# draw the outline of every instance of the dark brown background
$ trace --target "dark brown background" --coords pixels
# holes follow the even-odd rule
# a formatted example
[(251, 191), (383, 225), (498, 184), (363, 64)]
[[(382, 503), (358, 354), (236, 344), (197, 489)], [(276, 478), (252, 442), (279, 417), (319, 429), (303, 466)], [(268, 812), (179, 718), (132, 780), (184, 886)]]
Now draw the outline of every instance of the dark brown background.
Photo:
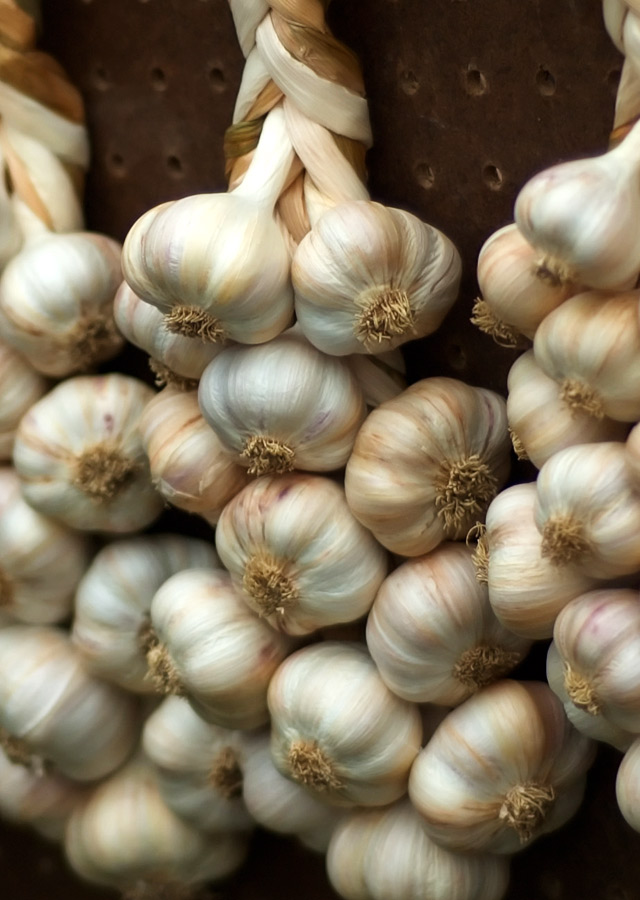
[[(621, 61), (603, 28), (598, 0), (333, 0), (328, 17), (335, 34), (360, 55), (368, 88), (375, 143), (368, 156), (372, 197), (410, 210), (443, 230), (458, 244), (465, 264), (461, 298), (439, 333), (409, 347), (406, 354), (412, 379), (438, 372), (504, 391), (505, 376), (513, 356), (476, 331), (468, 320), (475, 292), (475, 262), (479, 248), (490, 233), (510, 220), (516, 191), (532, 173), (557, 161), (605, 150)], [(44, 44), (63, 63), (85, 96), (94, 157), (87, 190), (88, 226), (122, 239), (136, 217), (157, 202), (205, 190), (224, 190), (222, 136), (230, 120), (243, 63), (225, 0), (43, 0)], [(513, 860), (510, 900), (640, 900), (640, 836), (625, 825), (615, 806), (614, 783), (619, 754), (604, 747), (590, 776), (588, 796), (577, 818), (557, 835), (542, 840)], [(335, 896), (324, 879), (322, 860), (282, 840), (259, 833), (247, 869), (217, 894), (226, 900), (267, 900), (292, 897), (326, 900)], [(0, 884), (3, 898), (87, 898), (110, 896), (81, 885), (68, 875), (57, 850), (27, 834), (5, 828), (0, 831)], [(528, 673), (542, 678), (544, 647), (539, 648)]]

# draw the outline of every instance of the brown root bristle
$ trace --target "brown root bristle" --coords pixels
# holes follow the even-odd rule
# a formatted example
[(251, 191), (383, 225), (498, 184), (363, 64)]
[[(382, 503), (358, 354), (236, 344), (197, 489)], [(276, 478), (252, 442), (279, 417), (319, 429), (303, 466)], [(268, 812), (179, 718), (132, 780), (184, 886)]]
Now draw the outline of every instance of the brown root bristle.
[(584, 677), (576, 672), (567, 664), (565, 664), (564, 679), (564, 687), (570, 699), (574, 705), (594, 716), (598, 715), (601, 710), (601, 705), (594, 688)]
[(510, 426), (508, 430), (511, 440), (513, 449), (518, 460), (528, 461), (529, 457), (525, 448), (520, 438)]
[(249, 460), (248, 472), (253, 475), (276, 474), (282, 474), (294, 470), (295, 460), (295, 451), (279, 440), (263, 436), (252, 436), (246, 440), (240, 458)]
[(374, 289), (358, 299), (359, 310), (356, 316), (354, 328), (355, 336), (364, 344), (374, 344), (379, 345), (397, 336), (401, 336), (413, 331), (415, 326), (415, 317), (406, 291), (388, 288)]
[(197, 338), (208, 343), (222, 343), (225, 339), (224, 329), (220, 321), (205, 310), (197, 306), (177, 305), (164, 315), (163, 322), (167, 330), (173, 333), (192, 338)]
[(518, 833), (521, 845), (527, 843), (532, 837), (534, 833), (544, 821), (550, 808), (555, 800), (555, 791), (552, 786), (533, 783), (526, 783), (512, 787), (507, 793), (499, 813), (499, 818)]
[(33, 769), (35, 757), (26, 741), (12, 736), (9, 732), (4, 729), (0, 728), (0, 746), (9, 761), (14, 764), (23, 766), (26, 768)]
[(183, 392), (193, 391), (198, 388), (198, 380), (181, 376), (172, 371), (168, 366), (153, 358), (149, 358), (149, 367), (155, 377), (154, 382), (156, 386), (160, 388), (169, 385)]
[(500, 346), (507, 348), (515, 348), (523, 343), (523, 337), (515, 327), (509, 325), (497, 317), (485, 300), (479, 297), (474, 302), (470, 322), (494, 340)]
[(246, 564), (242, 582), (244, 591), (254, 602), (258, 612), (262, 616), (269, 616), (277, 612), (282, 614), (298, 601), (299, 595), (298, 590), (291, 578), (285, 572), (286, 563), (266, 553), (259, 553), (249, 559)]
[(138, 630), (137, 637), (137, 646), (141, 653), (146, 656), (152, 648), (158, 646), (159, 642), (156, 634), (151, 623), (150, 615), (146, 615)]
[(214, 758), (208, 777), (208, 783), (213, 787), (226, 799), (231, 799), (242, 795), (243, 775), (236, 753), (232, 747), (226, 746), (221, 749)]
[(0, 609), (2, 608), (7, 609), (13, 604), (14, 590), (13, 582), (2, 568), (0, 568)]
[(492, 683), (515, 667), (521, 659), (521, 654), (515, 651), (509, 651), (497, 646), (480, 645), (464, 652), (457, 661), (452, 671), (453, 676), (464, 685), (474, 692)]
[(547, 520), (543, 528), (541, 550), (542, 556), (549, 558), (554, 565), (562, 565), (575, 562), (589, 551), (589, 543), (584, 536), (583, 523), (570, 516), (558, 515)]
[(121, 347), (123, 343), (123, 338), (116, 326), (112, 314), (97, 314), (93, 312), (81, 317), (73, 328), (63, 339), (68, 352), (70, 351), (75, 361), (75, 368), (79, 371), (83, 371), (115, 354)]
[(602, 419), (605, 415), (601, 396), (593, 387), (577, 379), (565, 378), (561, 385), (559, 396), (573, 414), (582, 413), (597, 419)]
[(147, 652), (148, 671), (145, 677), (151, 681), (157, 692), (166, 695), (171, 694), (179, 696), (185, 696), (186, 692), (166, 646), (158, 642), (156, 637), (156, 641)]
[(556, 288), (576, 281), (575, 274), (566, 263), (550, 254), (545, 254), (536, 260), (533, 267), (534, 276), (552, 287)]
[(299, 740), (291, 743), (288, 754), (288, 768), (294, 780), (321, 792), (331, 789), (339, 790), (343, 787), (343, 783), (335, 773), (332, 761), (315, 742)]
[(138, 466), (137, 462), (128, 457), (114, 444), (104, 442), (87, 447), (75, 460), (75, 469), (72, 484), (89, 496), (97, 500), (111, 500), (129, 482)]
[(476, 523), (468, 532), (466, 538), (466, 543), (468, 547), (474, 539), (477, 542), (471, 558), (474, 566), (476, 580), (481, 584), (488, 584), (489, 574), (488, 570), (489, 566), (489, 549), (488, 540), (484, 523)]
[(481, 459), (478, 454), (473, 454), (466, 458), (458, 460), (443, 460), (439, 473), (435, 480), (436, 495), (435, 500), (438, 515), (444, 519), (445, 529), (451, 537), (475, 514), (484, 512), (488, 504), (496, 494), (498, 482), (491, 470)]

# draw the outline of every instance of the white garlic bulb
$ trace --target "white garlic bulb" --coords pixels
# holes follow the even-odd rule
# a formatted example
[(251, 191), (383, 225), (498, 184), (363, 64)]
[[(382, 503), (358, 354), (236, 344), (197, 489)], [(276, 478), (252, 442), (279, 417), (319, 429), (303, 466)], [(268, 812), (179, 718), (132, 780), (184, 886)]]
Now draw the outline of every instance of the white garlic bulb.
[(536, 524), (542, 535), (542, 553), (555, 565), (578, 564), (586, 574), (598, 578), (614, 578), (633, 573), (640, 568), (640, 492), (635, 488), (626, 460), (625, 444), (619, 442), (604, 442), (566, 448), (556, 453), (542, 466), (537, 479), (535, 516)]
[(32, 366), (44, 374), (59, 377), (87, 369), (115, 355), (122, 347), (124, 342), (116, 327), (113, 317), (113, 298), (122, 278), (120, 266), (120, 244), (104, 235), (87, 232), (60, 234), (46, 232), (28, 239), (24, 247), (7, 265), (0, 278), (0, 332), (4, 340), (25, 355)]
[(75, 589), (89, 562), (89, 547), (84, 537), (34, 510), (22, 497), (19, 478), (11, 467), (0, 467), (0, 610), (11, 620), (35, 624), (50, 624), (64, 620), (71, 613)]
[[(603, 441), (624, 440), (629, 426), (602, 415), (593, 415), (578, 401), (594, 395), (586, 386), (579, 393), (575, 388), (579, 386), (569, 378), (561, 384), (543, 370), (538, 362), (533, 350), (529, 350), (516, 359), (509, 371), (508, 378), (507, 416), (514, 443), (538, 469), (555, 453), (568, 446)], [(576, 334), (572, 333), (572, 339), (576, 340)]]
[(350, 512), (341, 486), (325, 477), (293, 473), (280, 476), (263, 476), (247, 486), (224, 508), (216, 529), (216, 546), (222, 561), (247, 604), (274, 627), (293, 635), (307, 634), (323, 626), (356, 620), (367, 613), (388, 569), (387, 553)]
[(517, 634), (534, 639), (551, 638), (556, 616), (570, 600), (593, 587), (596, 581), (586, 574), (578, 564), (555, 565), (542, 551), (542, 536), (535, 523), (536, 483), (511, 485), (498, 494), (489, 506), (486, 517), (486, 531), (479, 541), (476, 556), (479, 577), (487, 582), (490, 603), (496, 616), (506, 628)]
[(619, 145), (600, 156), (566, 162), (547, 169), (531, 178), (519, 192), (515, 205), (515, 219), (523, 235), (540, 253), (539, 264), (561, 282), (570, 281), (599, 289), (625, 288), (633, 285), (640, 270), (640, 232), (636, 227), (636, 207), (638, 200), (638, 166), (640, 162), (640, 126), (636, 125)]
[(74, 377), (60, 383), (29, 409), (20, 422), (15, 439), (13, 461), (22, 483), (24, 496), (30, 504), (41, 512), (77, 529), (113, 532), (129, 532), (145, 527), (159, 515), (163, 501), (152, 485), (139, 433), (139, 418), (145, 406), (154, 395), (153, 390), (136, 378), (114, 373), (103, 375)]
[(96, 788), (87, 800), (72, 813), (67, 826), (64, 845), (65, 854), (74, 872), (91, 882), (128, 891), (141, 885), (154, 884), (158, 892), (169, 886), (200, 885), (206, 881), (222, 879), (237, 870), (246, 857), (246, 841), (238, 835), (205, 835), (181, 820), (170, 811), (162, 799), (150, 764), (139, 756)]
[(503, 676), (518, 664), (528, 652), (531, 642), (508, 631), (496, 618), (489, 603), (487, 587), (476, 580), (471, 548), (463, 544), (444, 543), (427, 555), (404, 562), (387, 577), (378, 591), (367, 621), (366, 639), (368, 648), (386, 685), (400, 697), (419, 703), (435, 703), (455, 707), (479, 689)]
[(150, 365), (156, 376), (157, 385), (170, 384), (183, 389), (194, 389), (205, 367), (219, 353), (220, 345), (169, 331), (164, 324), (164, 318), (159, 309), (139, 298), (125, 281), (119, 286), (114, 299), (114, 314), (115, 322), (122, 335), (131, 343), (148, 353)]
[(0, 340), (0, 462), (11, 459), (16, 428), (22, 416), (46, 391), (48, 386), (45, 380), (20, 354), (7, 344)]
[(365, 647), (354, 643), (327, 641), (295, 651), (277, 670), (269, 686), (268, 701), (271, 718), (271, 750), (273, 761), (280, 772), (330, 802), (348, 806), (358, 805), (369, 806), (385, 805), (399, 798), (406, 790), (409, 769), (420, 747), (422, 728), (418, 708), (394, 695), (385, 685)]
[(117, 688), (88, 675), (66, 632), (50, 626), (16, 625), (0, 629), (0, 729), (3, 733), (2, 744), (10, 759), (34, 766), (50, 762), (59, 773), (76, 780), (87, 781), (103, 777), (116, 769), (130, 755), (138, 736), (138, 717), (136, 701)]
[(123, 538), (109, 543), (97, 553), (79, 584), (75, 599), (75, 610), (71, 636), (89, 671), (136, 693), (153, 692), (153, 686), (148, 677), (146, 654), (148, 648), (151, 602), (156, 591), (173, 574), (192, 567), (217, 566), (219, 561), (212, 543), (179, 535), (153, 535)]
[(457, 379), (434, 377), (416, 382), (395, 398), (384, 403), (370, 413), (359, 432), (346, 468), (345, 489), (348, 503), (355, 516), (389, 550), (407, 556), (417, 556), (428, 552), (443, 541), (462, 539), (481, 516), (508, 476), (510, 462), (505, 400), (492, 391), (467, 385)]
[(637, 738), (626, 752), (619, 767), (616, 780), (616, 796), (619, 808), (624, 818), (631, 827), (640, 833), (640, 738)]
[(211, 525), (215, 525), (224, 507), (250, 481), (247, 469), (235, 462), (203, 417), (198, 404), (197, 390), (183, 391), (169, 384), (147, 404), (140, 419), (140, 437), (149, 462), (151, 478), (156, 489), (168, 503), (183, 510), (200, 515)]
[(227, 194), (200, 194), (161, 204), (145, 213), (130, 229), (123, 247), (122, 265), (126, 282), (142, 299), (156, 306), (164, 313), (166, 326), (170, 331), (212, 342), (237, 341), (252, 344), (270, 340), (290, 325), (293, 314), (293, 298), (289, 275), (290, 263), (287, 245), (273, 216), (273, 208), (288, 176), (294, 158), (282, 110), (279, 105), (268, 113), (250, 166), (240, 186)]
[(339, 356), (354, 353), (373, 353), (394, 348), (410, 340), (428, 335), (437, 329), (456, 299), (461, 273), (460, 257), (452, 242), (441, 232), (407, 212), (365, 200), (354, 200), (339, 204), (325, 213), (298, 245), (292, 261), (292, 279), (298, 324), (310, 342), (325, 353)]
[(327, 871), (332, 885), (345, 900), (452, 900), (501, 900), (506, 893), (510, 869), (506, 859), (488, 854), (460, 854), (444, 849), (433, 842), (425, 832), (420, 817), (407, 800), (402, 800), (383, 810), (356, 811), (347, 814), (332, 835), (327, 856)]
[(154, 765), (158, 787), (167, 806), (178, 816), (200, 830), (213, 833), (249, 832), (255, 824), (242, 801), (244, 764), (246, 753), (244, 733), (230, 730), (205, 722), (182, 697), (169, 696), (151, 713), (143, 728), (142, 747), (147, 757)]
[(560, 384), (560, 395), (569, 409), (598, 418), (607, 417), (623, 422), (636, 422), (640, 417), (640, 323), (639, 317), (640, 291), (617, 292), (589, 291), (570, 298), (558, 309), (546, 317), (536, 333), (533, 346), (536, 362), (544, 372)]
[(311, 345), (297, 332), (290, 332), (258, 347), (237, 346), (224, 349), (209, 365), (200, 379), (198, 399), (203, 416), (238, 463), (246, 466), (251, 474), (274, 474), (299, 469), (322, 472), (338, 469), (346, 463), (359, 428), (366, 414), (364, 399), (356, 379), (346, 361), (325, 355)]
[(581, 802), (586, 773), (595, 756), (595, 743), (577, 732), (566, 719), (561, 702), (546, 684), (539, 682), (521, 682), (505, 679), (487, 687), (450, 712), (416, 760), (411, 770), (409, 793), (412, 802), (423, 817), (426, 834), (442, 846), (453, 850), (513, 853), (540, 835), (557, 829), (572, 816)]
[(152, 678), (159, 692), (186, 695), (192, 706), (206, 721), (228, 728), (249, 729), (259, 727), (268, 721), (267, 690), (271, 677), (292, 647), (289, 639), (271, 628), (251, 611), (236, 591), (227, 572), (214, 569), (191, 569), (174, 575), (165, 581), (153, 597), (151, 608), (152, 635), (149, 641), (148, 659)]

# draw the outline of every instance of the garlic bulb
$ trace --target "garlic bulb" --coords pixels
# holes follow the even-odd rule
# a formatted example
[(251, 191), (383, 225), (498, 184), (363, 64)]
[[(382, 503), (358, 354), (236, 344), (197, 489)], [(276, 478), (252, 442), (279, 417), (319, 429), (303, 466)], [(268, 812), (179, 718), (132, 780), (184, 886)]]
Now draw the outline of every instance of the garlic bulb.
[(640, 833), (640, 738), (637, 738), (626, 752), (619, 767), (616, 780), (616, 796), (619, 808), (624, 818), (631, 827)]
[(294, 473), (282, 476), (264, 476), (251, 483), (224, 508), (216, 530), (216, 546), (222, 562), (248, 605), (277, 629), (293, 635), (307, 634), (321, 627), (357, 619), (367, 613), (388, 569), (387, 553), (350, 512), (341, 486), (324, 477)]
[(96, 788), (87, 800), (74, 811), (67, 826), (64, 847), (67, 859), (75, 873), (91, 882), (125, 890), (152, 884), (158, 893), (169, 886), (202, 884), (206, 881), (221, 879), (233, 873), (244, 861), (247, 850), (245, 841), (237, 835), (205, 835), (183, 822), (169, 810), (162, 799), (149, 763), (138, 757)]
[(514, 222), (494, 232), (481, 247), (477, 262), (477, 276), (481, 297), (474, 307), (473, 323), (502, 343), (513, 346), (518, 341), (518, 333), (532, 339), (543, 319), (577, 289), (570, 283), (561, 283), (548, 276), (544, 269), (540, 270), (536, 265), (537, 253), (523, 236)]
[(461, 259), (452, 242), (441, 232), (407, 212), (365, 200), (354, 200), (339, 204), (325, 213), (300, 243), (293, 257), (291, 274), (295, 295), (296, 316), (302, 330), (311, 343), (325, 353), (339, 356), (354, 353), (373, 353), (394, 348), (410, 340), (428, 335), (437, 329), (456, 299), (461, 275)]
[(543, 321), (535, 336), (534, 351), (536, 362), (545, 373), (561, 385), (560, 396), (569, 409), (598, 418), (605, 416), (623, 422), (636, 422), (640, 417), (640, 324), (639, 318), (640, 291), (609, 293), (598, 291), (590, 291), (573, 296)]
[(251, 612), (234, 588), (227, 572), (213, 569), (191, 569), (172, 576), (156, 591), (151, 606), (151, 620), (153, 631), (149, 639), (148, 659), (152, 677), (159, 692), (186, 695), (192, 706), (206, 721), (228, 728), (252, 729), (267, 723), (267, 688), (273, 673), (292, 648), (289, 639), (275, 631)]
[(137, 706), (133, 699), (118, 689), (89, 675), (65, 632), (54, 627), (15, 625), (0, 629), (0, 729), (3, 747), (10, 759), (34, 766), (52, 764), (59, 773), (75, 780), (86, 781), (103, 777), (116, 769), (130, 753), (138, 736)]
[(178, 816), (200, 830), (214, 833), (250, 831), (255, 823), (242, 802), (244, 760), (246, 753), (244, 735), (206, 722), (195, 712), (184, 698), (170, 695), (152, 712), (143, 729), (142, 746), (147, 757), (154, 764), (159, 791), (168, 807)]
[(413, 764), (409, 784), (410, 800), (423, 817), (426, 834), (446, 849), (466, 851), (484, 850), (493, 853), (513, 853), (540, 835), (556, 830), (572, 816), (581, 802), (586, 772), (595, 756), (595, 744), (574, 730), (566, 718), (561, 703), (548, 686), (540, 682), (518, 682), (505, 679), (486, 688), (449, 713)]
[(131, 343), (148, 353), (150, 365), (156, 376), (156, 385), (168, 384), (185, 389), (191, 390), (197, 387), (197, 382), (206, 366), (219, 352), (220, 345), (205, 342), (199, 339), (170, 332), (165, 325), (163, 316), (159, 309), (139, 298), (125, 281), (119, 286), (114, 299), (114, 316), (115, 322), (122, 335)]
[(231, 347), (224, 350), (208, 365), (200, 380), (198, 399), (203, 415), (222, 443), (251, 474), (274, 474), (299, 469), (322, 472), (338, 469), (346, 463), (359, 428), (366, 414), (366, 408), (360, 388), (346, 361), (322, 354), (296, 332), (282, 335), (266, 344), (256, 347)]
[(7, 344), (0, 340), (0, 462), (11, 459), (16, 428), (22, 416), (47, 390), (47, 382), (20, 354)]
[(638, 590), (611, 588), (588, 592), (571, 601), (559, 614), (554, 627), (554, 644), (564, 665), (564, 686), (570, 700), (579, 708), (594, 716), (600, 716), (617, 727), (636, 734), (640, 733), (640, 607)]
[(571, 379), (567, 379), (561, 384), (542, 369), (532, 349), (517, 358), (509, 370), (508, 379), (507, 416), (514, 441), (538, 469), (556, 452), (573, 445), (625, 439), (628, 426), (605, 416), (591, 414), (582, 401), (593, 398), (595, 393), (589, 390), (586, 385), (579, 386)]
[(271, 718), (271, 751), (273, 760), (279, 771), (329, 802), (345, 806), (376, 806), (391, 803), (405, 792), (409, 769), (420, 747), (422, 728), (418, 707), (395, 696), (386, 687), (365, 647), (354, 643), (327, 641), (296, 651), (280, 666), (269, 684), (268, 701)]
[(619, 145), (600, 156), (566, 162), (547, 169), (531, 178), (519, 192), (515, 205), (515, 219), (522, 234), (540, 254), (538, 264), (561, 282), (569, 281), (598, 289), (614, 289), (632, 286), (640, 270), (640, 233), (635, 225), (638, 196), (638, 167), (640, 160), (640, 126), (636, 125)]
[(71, 613), (75, 589), (89, 562), (89, 548), (84, 537), (39, 513), (27, 504), (21, 495), (19, 478), (11, 467), (0, 467), (0, 611), (12, 620), (35, 624), (50, 624), (64, 620)]
[(37, 510), (77, 529), (115, 532), (127, 532), (143, 528), (156, 518), (162, 507), (162, 499), (152, 485), (139, 434), (139, 419), (144, 407), (154, 395), (154, 391), (138, 379), (115, 373), (95, 376), (77, 376), (62, 382), (31, 407), (20, 422), (16, 435), (13, 460), (22, 483), (25, 498)]
[(332, 835), (327, 856), (327, 871), (332, 885), (345, 900), (452, 900), (502, 900), (508, 887), (509, 867), (506, 859), (488, 854), (458, 854), (442, 848), (432, 841), (425, 832), (420, 817), (407, 800), (402, 800), (383, 810), (357, 811), (347, 814)]
[(248, 811), (259, 825), (273, 832), (295, 836), (305, 840), (315, 837), (314, 848), (318, 852), (325, 852), (333, 829), (344, 813), (341, 809), (323, 802), (321, 795), (317, 796), (311, 794), (300, 785), (281, 774), (275, 767), (271, 758), (269, 733), (265, 731), (256, 735), (252, 740), (243, 763), (243, 776), (242, 795)]
[(479, 689), (505, 675), (526, 656), (531, 642), (511, 633), (498, 622), (489, 604), (487, 588), (476, 580), (471, 548), (463, 544), (444, 543), (427, 555), (404, 562), (387, 577), (378, 591), (367, 621), (366, 643), (385, 683), (398, 696), (414, 702), (456, 706)]
[(603, 442), (567, 448), (555, 454), (542, 467), (537, 479), (535, 516), (536, 524), (542, 535), (542, 553), (558, 566), (567, 563), (579, 564), (585, 574), (598, 578), (613, 578), (633, 573), (640, 568), (640, 492), (635, 489), (626, 462), (625, 444), (618, 442)]
[(546, 668), (547, 680), (551, 688), (563, 704), (566, 716), (573, 726), (582, 734), (594, 740), (605, 742), (615, 747), (622, 752), (626, 751), (634, 740), (634, 735), (628, 731), (615, 725), (601, 715), (588, 712), (586, 708), (576, 705), (567, 692), (565, 664), (553, 640), (548, 648)]
[(508, 476), (510, 446), (506, 420), (506, 405), (501, 396), (489, 390), (468, 386), (455, 378), (433, 377), (416, 382), (395, 398), (384, 403), (370, 413), (359, 432), (346, 468), (345, 489), (348, 503), (355, 516), (386, 548), (410, 557), (427, 553), (444, 540), (460, 540), (483, 513)]
[(224, 194), (200, 194), (164, 203), (146, 212), (131, 228), (124, 243), (122, 262), (125, 279), (136, 294), (163, 311), (167, 330), (211, 342), (238, 341), (251, 344), (264, 342), (276, 336), (290, 324), (293, 314), (293, 299), (289, 276), (290, 264), (288, 248), (273, 215), (273, 208), (286, 182), (293, 159), (293, 151), (287, 135), (283, 111), (278, 105), (268, 113), (250, 166), (241, 184), (234, 191)]
[(113, 317), (113, 299), (121, 279), (120, 244), (104, 235), (87, 232), (60, 234), (46, 232), (29, 238), (21, 251), (7, 265), (0, 278), (0, 332), (4, 340), (23, 354), (35, 369), (47, 375), (59, 377), (87, 369), (114, 356), (123, 347), (123, 340), (116, 327)]
[(640, 421), (632, 428), (627, 437), (625, 444), (625, 458), (629, 475), (635, 487), (640, 491)]
[(201, 414), (196, 390), (183, 391), (170, 384), (157, 394), (146, 406), (140, 419), (140, 437), (149, 462), (151, 478), (156, 489), (168, 503), (183, 510), (203, 516), (211, 525), (215, 525), (224, 507), (249, 481), (247, 470), (232, 459)]
[(486, 531), (480, 539), (476, 556), (479, 577), (487, 582), (490, 603), (495, 614), (505, 627), (516, 634), (534, 639), (551, 638), (556, 616), (570, 600), (593, 587), (596, 581), (587, 575), (580, 566), (572, 563), (556, 564), (542, 552), (542, 536), (536, 525), (534, 514), (536, 502), (536, 484), (530, 483), (513, 485), (499, 493), (489, 506), (486, 517)]
[(151, 602), (156, 591), (172, 575), (189, 568), (220, 565), (213, 543), (173, 534), (159, 535), (154, 534), (120, 539), (108, 544), (98, 552), (78, 586), (75, 599), (75, 613), (72, 628), (72, 640), (89, 670), (94, 674), (120, 685), (130, 691), (144, 693), (154, 691), (148, 676), (146, 653), (148, 649)]

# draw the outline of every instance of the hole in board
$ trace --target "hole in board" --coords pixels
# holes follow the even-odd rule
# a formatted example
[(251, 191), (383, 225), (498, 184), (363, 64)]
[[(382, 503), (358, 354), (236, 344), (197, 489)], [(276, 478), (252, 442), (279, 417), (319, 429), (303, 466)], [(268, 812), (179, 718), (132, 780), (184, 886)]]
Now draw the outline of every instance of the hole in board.
[(174, 154), (167, 156), (166, 163), (169, 173), (175, 177), (182, 177), (184, 174), (183, 166), (180, 159), (177, 155)]
[(488, 88), (488, 84), (484, 75), (477, 67), (469, 66), (465, 73), (465, 89), (468, 94), (474, 96), (479, 96), (487, 92)]
[(617, 91), (620, 82), (621, 74), (621, 68), (615, 67), (608, 71), (605, 79), (607, 84), (613, 91)]
[(455, 371), (461, 371), (465, 369), (468, 363), (467, 354), (461, 342), (455, 340), (448, 343), (445, 352), (445, 358), (448, 365)]
[(126, 172), (126, 164), (123, 156), (118, 152), (114, 152), (109, 155), (107, 159), (107, 167), (111, 174), (117, 177), (123, 177)]
[(556, 83), (555, 78), (550, 71), (542, 66), (540, 66), (535, 79), (540, 95), (548, 96), (553, 95), (556, 90)]
[(426, 189), (432, 188), (435, 182), (435, 174), (431, 166), (425, 162), (419, 162), (414, 169), (415, 177), (418, 184), (422, 187)]
[(489, 164), (484, 167), (482, 171), (482, 177), (485, 184), (488, 187), (492, 190), (500, 190), (503, 184), (504, 180), (502, 173), (498, 167), (492, 164)]
[(107, 90), (111, 85), (111, 80), (108, 72), (102, 65), (98, 65), (94, 68), (93, 73), (92, 82), (94, 87), (99, 90)]
[(226, 88), (226, 82), (224, 72), (219, 66), (211, 65), (208, 70), (208, 77), (209, 83), (212, 89), (217, 92), (223, 92)]
[(150, 79), (153, 89), (159, 91), (164, 91), (167, 87), (167, 81), (165, 71), (160, 67), (154, 67), (150, 72)]
[(415, 94), (419, 89), (420, 85), (418, 80), (413, 71), (408, 70), (401, 73), (400, 78), (400, 86), (404, 93), (410, 96)]

